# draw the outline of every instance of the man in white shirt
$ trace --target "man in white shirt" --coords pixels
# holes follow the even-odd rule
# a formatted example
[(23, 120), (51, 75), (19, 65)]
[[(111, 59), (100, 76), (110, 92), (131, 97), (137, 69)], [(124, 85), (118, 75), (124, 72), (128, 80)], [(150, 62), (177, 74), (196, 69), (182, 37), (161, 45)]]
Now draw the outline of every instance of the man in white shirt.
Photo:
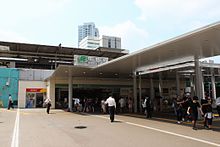
[(8, 102), (8, 111), (10, 108), (14, 108), (13, 103), (12, 97), (10, 93), (9, 95)]
[(116, 103), (114, 98), (110, 96), (105, 102), (105, 104), (108, 104), (109, 114), (110, 112), (110, 119), (112, 123), (114, 120), (114, 116), (116, 107)]

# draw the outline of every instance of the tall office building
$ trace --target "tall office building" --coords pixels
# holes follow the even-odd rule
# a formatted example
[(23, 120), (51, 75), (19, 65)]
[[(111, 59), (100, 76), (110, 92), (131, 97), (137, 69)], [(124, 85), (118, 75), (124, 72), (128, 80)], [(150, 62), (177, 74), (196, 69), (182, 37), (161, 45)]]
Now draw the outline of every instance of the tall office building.
[(83, 38), (79, 43), (79, 48), (90, 49), (95, 49), (99, 47), (100, 47), (100, 41), (98, 37), (86, 36), (88, 37)]
[(121, 49), (121, 38), (120, 37), (110, 36), (105, 36), (103, 34), (101, 38), (100, 36), (100, 45), (101, 47), (114, 48)]
[(79, 48), (92, 49), (97, 49), (98, 47), (102, 47), (116, 49), (121, 49), (121, 38), (119, 37), (110, 36), (106, 36), (102, 35), (101, 37), (96, 37), (88, 36), (82, 39), (79, 43)]
[(99, 32), (97, 28), (96, 28), (94, 23), (92, 22), (88, 22), (78, 26), (78, 47), (81, 48), (91, 49), (95, 49), (99, 47), (113, 48), (117, 49), (121, 49), (121, 38), (113, 36), (109, 36), (101, 35), (103, 36), (99, 37)]
[(94, 23), (92, 22), (88, 22), (90, 23), (84, 23), (83, 25), (79, 25), (78, 28), (78, 46), (79, 48), (79, 44), (81, 40), (88, 36), (93, 37), (99, 37), (99, 32), (97, 28), (96, 28)]

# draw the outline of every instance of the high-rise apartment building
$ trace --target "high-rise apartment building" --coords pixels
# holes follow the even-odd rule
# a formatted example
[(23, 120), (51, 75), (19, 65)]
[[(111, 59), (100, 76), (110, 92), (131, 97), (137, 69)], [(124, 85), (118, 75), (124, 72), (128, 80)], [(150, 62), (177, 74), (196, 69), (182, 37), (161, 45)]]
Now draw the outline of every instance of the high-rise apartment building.
[(99, 37), (99, 32), (97, 28), (96, 28), (94, 23), (92, 22), (88, 22), (90, 23), (84, 23), (83, 25), (79, 25), (78, 28), (78, 47), (80, 42), (80, 41), (86, 37), (88, 36), (93, 37)]

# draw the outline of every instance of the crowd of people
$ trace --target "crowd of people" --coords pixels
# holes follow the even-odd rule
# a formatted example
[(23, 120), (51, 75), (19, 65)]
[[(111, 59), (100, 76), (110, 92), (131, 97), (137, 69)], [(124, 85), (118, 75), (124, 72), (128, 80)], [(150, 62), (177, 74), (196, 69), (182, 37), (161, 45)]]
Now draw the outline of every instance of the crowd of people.
[[(181, 99), (178, 95), (177, 98), (174, 98), (173, 105), (175, 113), (177, 117), (177, 123), (179, 124), (183, 122), (184, 121), (191, 121), (193, 126), (193, 130), (197, 130), (197, 128), (196, 124), (199, 117), (203, 118), (204, 126), (204, 128), (209, 129), (211, 129), (212, 125), (213, 116), (213, 99), (211, 98), (207, 95), (203, 99), (199, 100), (200, 99), (196, 96), (191, 97), (189, 92), (182, 98)], [(218, 103), (216, 100), (215, 104), (218, 106), (216, 107), (220, 106), (220, 99)], [(220, 112), (218, 109), (218, 111), (220, 117)]]
[[(97, 113), (101, 113), (105, 114), (106, 113), (110, 113), (106, 110), (108, 110), (108, 105), (104, 102), (106, 102), (107, 98), (100, 99), (98, 98), (86, 98), (82, 99), (78, 98), (74, 98), (73, 101), (73, 111), (78, 112), (82, 112)], [(130, 98), (119, 97), (121, 98), (116, 100), (115, 99), (117, 107), (116, 112), (118, 113), (133, 112), (133, 100)]]
[[(196, 124), (199, 117), (203, 117), (204, 127), (204, 128), (209, 129), (213, 128), (212, 127), (213, 113), (213, 104), (215, 104), (219, 116), (220, 118), (220, 97), (215, 100), (215, 102), (207, 95), (202, 99), (201, 100), (196, 96), (190, 97), (190, 93), (186, 93), (183, 98), (179, 96), (173, 99), (173, 105), (174, 111), (176, 115), (178, 124), (182, 123), (184, 121), (191, 121), (193, 125), (193, 129), (197, 130), (197, 128)], [(119, 97), (121, 98), (116, 100), (111, 96), (109, 98), (105, 99), (101, 99), (95, 98), (97, 99), (88, 98), (82, 99), (76, 98), (72, 99), (74, 100), (73, 105), (74, 111), (81, 112), (91, 112), (96, 113), (94, 112), (100, 113), (100, 112), (104, 114), (109, 113), (110, 115), (111, 122), (113, 122), (115, 113), (125, 113), (129, 112), (129, 113), (133, 112), (133, 100), (130, 98)], [(146, 96), (145, 97), (142, 103), (142, 107), (146, 115), (146, 118), (150, 118), (152, 117), (152, 113), (154, 109), (154, 105), (150, 97)], [(50, 110), (51, 104), (51, 99), (47, 98), (44, 103), (46, 104), (47, 110), (48, 115)], [(13, 108), (14, 108), (13, 103), (12, 97), (9, 93), (8, 105), (8, 109)]]

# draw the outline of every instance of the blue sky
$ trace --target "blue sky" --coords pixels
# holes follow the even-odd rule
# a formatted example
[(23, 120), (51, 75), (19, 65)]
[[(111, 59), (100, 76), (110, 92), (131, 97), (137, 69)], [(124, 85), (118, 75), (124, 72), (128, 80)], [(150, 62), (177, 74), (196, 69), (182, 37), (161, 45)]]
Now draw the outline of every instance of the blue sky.
[[(122, 48), (129, 49), (130, 52), (147, 47), (151, 45), (185, 33), (214, 22), (220, 21), (220, 0), (137, 0), (0, 0), (1, 7), (0, 12), (0, 40), (5, 41), (11, 41), (33, 43), (39, 44), (54, 45), (62, 44), (62, 46), (77, 47), (78, 33), (78, 26), (86, 22), (94, 22), (98, 28), (101, 35), (114, 35), (122, 38)], [(215, 61), (220, 62), (220, 57)]]

